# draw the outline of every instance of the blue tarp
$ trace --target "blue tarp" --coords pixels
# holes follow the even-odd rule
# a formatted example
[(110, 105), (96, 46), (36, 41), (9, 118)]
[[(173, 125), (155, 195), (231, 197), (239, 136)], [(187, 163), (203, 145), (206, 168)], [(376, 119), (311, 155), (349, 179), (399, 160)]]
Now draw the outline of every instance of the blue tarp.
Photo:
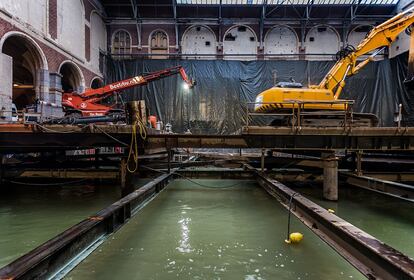
[[(132, 89), (125, 92), (123, 96), (125, 101), (145, 99), (151, 114), (155, 114), (165, 123), (172, 123), (174, 132), (183, 132), (189, 128), (193, 133), (214, 133), (220, 134), (237, 132), (244, 123), (245, 119), (245, 101), (254, 101), (257, 94), (273, 86), (276, 72), (276, 81), (288, 81), (292, 78), (296, 81), (305, 84), (318, 84), (335, 62), (329, 61), (272, 61), (268, 60), (256, 61), (196, 60), (155, 60), (145, 59), (123, 60), (114, 60), (108, 59), (107, 68), (107, 81), (111, 82), (142, 74), (159, 70), (178, 65), (183, 65), (189, 76), (197, 81), (197, 85), (189, 93), (183, 88), (181, 79), (178, 75), (153, 82), (145, 86)], [(404, 54), (394, 58), (370, 63), (358, 74), (347, 79), (345, 88), (340, 98), (355, 100), (354, 111), (360, 112), (373, 113), (380, 117), (380, 126), (394, 126), (394, 114), (398, 109), (398, 104), (403, 104), (404, 117), (409, 122), (414, 123), (414, 96), (406, 91), (403, 84), (407, 71), (408, 54)]]

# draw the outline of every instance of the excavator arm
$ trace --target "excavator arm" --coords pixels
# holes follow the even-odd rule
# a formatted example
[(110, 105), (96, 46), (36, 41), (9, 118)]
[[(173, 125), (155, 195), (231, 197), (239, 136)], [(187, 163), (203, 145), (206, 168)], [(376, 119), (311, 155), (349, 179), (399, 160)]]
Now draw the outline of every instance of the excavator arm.
[[(348, 49), (331, 69), (320, 83), (319, 85), (310, 87), (316, 89), (326, 89), (331, 90), (334, 94), (334, 98), (337, 100), (345, 84), (346, 77), (354, 75), (371, 61), (372, 61), (377, 54), (380, 53), (383, 48), (389, 46), (396, 40), (397, 36), (407, 28), (414, 23), (414, 7), (411, 8), (398, 14), (392, 18), (377, 26), (370, 31), (365, 38), (355, 49)], [(362, 62), (357, 63), (357, 59), (364, 55), (368, 54), (375, 50), (375, 52)]]

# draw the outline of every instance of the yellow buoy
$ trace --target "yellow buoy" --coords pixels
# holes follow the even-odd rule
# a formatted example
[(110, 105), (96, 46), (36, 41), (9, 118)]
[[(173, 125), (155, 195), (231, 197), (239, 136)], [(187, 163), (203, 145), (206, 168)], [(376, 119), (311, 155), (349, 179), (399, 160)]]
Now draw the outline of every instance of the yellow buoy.
[(334, 210), (329, 208), (328, 211), (330, 213), (335, 213), (335, 211)]
[(294, 232), (289, 235), (289, 240), (285, 240), (285, 242), (289, 244), (292, 243), (297, 243), (301, 242), (303, 238), (303, 234), (302, 234), (298, 232)]

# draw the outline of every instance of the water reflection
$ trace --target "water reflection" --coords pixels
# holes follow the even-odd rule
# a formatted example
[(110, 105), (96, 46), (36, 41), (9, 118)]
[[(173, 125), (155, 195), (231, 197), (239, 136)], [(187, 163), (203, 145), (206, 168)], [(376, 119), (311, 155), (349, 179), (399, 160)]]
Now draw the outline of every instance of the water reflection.
[(179, 225), (180, 223), (181, 238), (179, 241), (179, 246), (176, 248), (179, 252), (184, 253), (189, 253), (193, 251), (193, 250), (190, 243), (189, 236), (190, 231), (189, 227), (191, 220), (191, 218), (185, 216), (187, 213), (186, 209), (187, 210), (192, 210), (190, 209), (192, 208), (187, 205), (182, 205), (184, 206), (181, 206), (182, 211), (181, 212), (181, 218), (178, 222)]

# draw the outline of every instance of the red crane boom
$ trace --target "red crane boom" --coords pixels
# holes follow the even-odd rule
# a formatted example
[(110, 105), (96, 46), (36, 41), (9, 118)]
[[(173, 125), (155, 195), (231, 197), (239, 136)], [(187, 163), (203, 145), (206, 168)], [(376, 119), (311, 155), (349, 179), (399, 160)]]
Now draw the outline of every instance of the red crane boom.
[(187, 74), (182, 66), (176, 66), (174, 67), (150, 73), (144, 76), (137, 76), (124, 80), (109, 84), (103, 87), (96, 89), (89, 89), (80, 94), (76, 93), (64, 93), (62, 99), (62, 105), (66, 115), (85, 116), (103, 116), (122, 111), (122, 110), (115, 108), (116, 104), (110, 105), (99, 104), (99, 102), (108, 97), (111, 96), (117, 92), (139, 86), (142, 86), (154, 81), (174, 75), (179, 74), (183, 80), (190, 88), (194, 86), (194, 82), (188, 78)]

